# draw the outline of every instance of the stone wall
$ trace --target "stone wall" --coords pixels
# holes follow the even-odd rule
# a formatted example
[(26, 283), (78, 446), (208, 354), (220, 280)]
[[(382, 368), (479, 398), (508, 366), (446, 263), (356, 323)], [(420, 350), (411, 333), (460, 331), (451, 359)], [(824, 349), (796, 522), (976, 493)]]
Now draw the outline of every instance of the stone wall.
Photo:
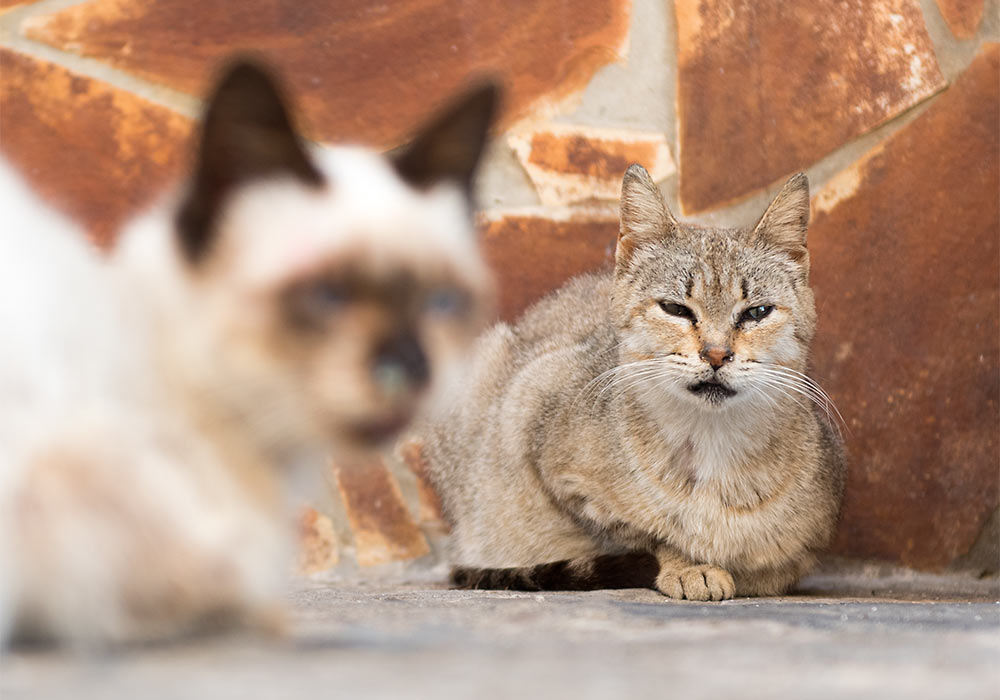
[[(109, 247), (120, 224), (185, 169), (198, 99), (216, 62), (234, 50), (252, 48), (275, 62), (287, 76), (309, 135), (320, 141), (354, 140), (389, 148), (464, 81), (485, 72), (500, 76), (509, 89), (503, 119), (478, 184), (484, 247), (501, 281), (501, 315), (508, 319), (571, 275), (609, 263), (615, 245), (618, 184), (628, 162), (641, 161), (650, 169), (675, 212), (704, 223), (750, 224), (789, 173), (807, 170), (814, 190), (810, 246), (820, 322), (813, 374), (830, 392), (846, 419), (852, 466), (836, 553), (933, 569), (995, 557), (995, 535), (985, 526), (1000, 504), (1000, 329), (998, 323), (1000, 156), (1000, 10), (997, 0), (543, 0), (523, 4), (496, 0), (340, 0), (244, 0), (239, 3), (120, 0), (0, 0), (0, 149), (46, 198), (86, 226), (97, 244)], [(303, 517), (304, 568), (312, 572), (377, 574), (435, 562), (442, 529), (435, 496), (423, 479), (418, 448), (382, 460), (332, 466), (328, 489)]]

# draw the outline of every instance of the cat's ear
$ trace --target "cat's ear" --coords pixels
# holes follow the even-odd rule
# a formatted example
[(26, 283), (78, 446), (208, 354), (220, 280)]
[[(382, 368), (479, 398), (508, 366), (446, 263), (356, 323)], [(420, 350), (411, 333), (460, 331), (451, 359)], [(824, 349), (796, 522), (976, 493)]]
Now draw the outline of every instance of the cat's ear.
[(471, 191), (472, 178), (485, 147), (490, 126), (497, 111), (500, 91), (496, 83), (486, 82), (470, 90), (443, 110), (426, 124), (409, 143), (394, 150), (388, 157), (402, 179), (418, 189), (425, 189), (443, 181), (452, 181), (464, 188), (466, 192)]
[(238, 187), (252, 180), (281, 175), (292, 176), (311, 186), (321, 186), (323, 178), (308, 157), (303, 142), (295, 130), (279, 88), (267, 71), (252, 61), (240, 60), (227, 67), (207, 100), (193, 177), (178, 211), (177, 226), (182, 251), (192, 263), (204, 257), (212, 241), (215, 220), (226, 198)]
[(786, 253), (794, 260), (804, 263), (808, 258), (806, 243), (807, 231), (810, 210), (808, 178), (804, 173), (797, 173), (790, 178), (768, 207), (751, 233), (751, 240), (776, 248)]
[(678, 227), (678, 222), (669, 210), (657, 186), (645, 168), (637, 164), (632, 164), (626, 171), (623, 178), (620, 214), (620, 229), (616, 252), (616, 262), (618, 266), (626, 265), (629, 261), (637, 248), (645, 244), (662, 241), (675, 232)]

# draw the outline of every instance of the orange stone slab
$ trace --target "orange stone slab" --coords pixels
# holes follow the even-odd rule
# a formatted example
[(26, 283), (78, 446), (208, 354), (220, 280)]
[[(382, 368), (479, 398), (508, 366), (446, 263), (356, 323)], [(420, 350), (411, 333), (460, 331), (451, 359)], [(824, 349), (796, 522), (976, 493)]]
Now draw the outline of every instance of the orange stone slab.
[(497, 74), (510, 88), (505, 102), (507, 123), (579, 92), (598, 68), (623, 56), (632, 4), (618, 0), (591, 0), (584, 9), (573, 9), (562, 0), (539, 0), (529, 3), (496, 0), (400, 0), (391, 4), (357, 0), (302, 0), (292, 3), (275, 0), (242, 0), (237, 11), (232, 4), (167, 0), (150, 3), (137, 0), (94, 0), (24, 23), (27, 36), (73, 52), (107, 61), (119, 68), (196, 96), (203, 94), (209, 72), (236, 49), (257, 51), (278, 65), (299, 97), (313, 136), (325, 140), (358, 140), (384, 146), (395, 144), (442, 101), (474, 75)]
[(483, 229), (482, 239), (485, 256), (497, 278), (499, 289), (499, 312), (502, 319), (513, 320), (529, 305), (576, 275), (612, 265), (619, 226), (617, 216), (609, 212), (589, 212), (585, 210), (572, 210), (564, 216), (546, 216), (530, 214), (494, 213), (482, 217)]
[(508, 141), (536, 188), (543, 205), (558, 206), (589, 200), (616, 200), (620, 199), (622, 178), (626, 169), (633, 163), (641, 163), (657, 182), (673, 174), (675, 169), (664, 134), (620, 129), (558, 124), (551, 124), (544, 127), (512, 133), (508, 137)]
[(307, 506), (300, 517), (299, 560), (299, 571), (304, 574), (313, 574), (327, 571), (336, 566), (339, 561), (339, 550), (336, 536), (331, 519), (312, 508)]
[(812, 164), (841, 145), (896, 116), (942, 88), (945, 84), (917, 0), (811, 0), (805, 3), (782, 0), (677, 0), (678, 66), (679, 196), (684, 213), (714, 208), (760, 189)]
[(951, 32), (958, 38), (969, 39), (975, 36), (981, 23), (984, 7), (984, 0), (937, 0), (937, 5)]
[(830, 391), (849, 424), (848, 448), (852, 459), (836, 551), (848, 555), (883, 558), (922, 568), (941, 569), (969, 550), (1000, 497), (1000, 321), (1000, 210), (1000, 134), (1000, 48), (995, 44), (985, 49), (947, 92), (914, 121), (829, 183), (815, 198), (809, 245), (820, 323), (814, 347), (816, 375)]
[(442, 504), (440, 498), (431, 482), (428, 466), (423, 452), (424, 448), (423, 442), (416, 439), (411, 439), (399, 445), (399, 456), (404, 463), (416, 477), (417, 482), (420, 513), (419, 521), (421, 525), (427, 524), (447, 528), (444, 520)]
[(357, 561), (362, 566), (373, 566), (393, 561), (414, 559), (429, 552), (428, 542), (414, 522), (404, 501), (398, 483), (381, 458), (334, 464), (334, 471), (354, 537)]
[(0, 149), (43, 197), (84, 226), (98, 243), (106, 246), (124, 221), (144, 206), (178, 175), (186, 163), (191, 122), (178, 114), (96, 80), (83, 77), (55, 65), (0, 48), (0, 134)]

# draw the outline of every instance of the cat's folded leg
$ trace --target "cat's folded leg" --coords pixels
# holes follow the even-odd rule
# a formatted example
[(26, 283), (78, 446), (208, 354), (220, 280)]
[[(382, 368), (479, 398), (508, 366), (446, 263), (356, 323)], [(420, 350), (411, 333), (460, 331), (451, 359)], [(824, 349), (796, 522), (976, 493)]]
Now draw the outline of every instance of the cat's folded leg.
[(736, 588), (733, 577), (728, 571), (717, 566), (694, 563), (675, 549), (666, 545), (661, 545), (655, 553), (661, 569), (656, 578), (656, 589), (670, 598), (700, 601), (719, 601), (733, 598)]
[(804, 555), (781, 566), (760, 569), (749, 572), (735, 572), (736, 589), (740, 596), (773, 596), (786, 594), (797, 582), (815, 563), (816, 559), (811, 555)]

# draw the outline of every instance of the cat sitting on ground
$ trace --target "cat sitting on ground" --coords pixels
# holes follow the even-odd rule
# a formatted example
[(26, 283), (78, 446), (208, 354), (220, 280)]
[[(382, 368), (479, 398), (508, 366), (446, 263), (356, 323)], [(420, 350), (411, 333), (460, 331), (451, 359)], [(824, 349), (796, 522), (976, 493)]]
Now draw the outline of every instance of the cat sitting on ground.
[(461, 587), (540, 590), (650, 587), (674, 599), (709, 600), (783, 593), (805, 573), (835, 532), (846, 466), (838, 434), (828, 418), (829, 401), (805, 372), (816, 321), (805, 239), (809, 208), (807, 179), (801, 173), (791, 178), (752, 229), (737, 230), (700, 228), (680, 223), (671, 215), (653, 181), (641, 166), (631, 165), (624, 178), (615, 271), (577, 278), (527, 311), (516, 325), (499, 324), (480, 339), (462, 397), (424, 428), (426, 462), (452, 528), (453, 582)]
[(0, 633), (89, 644), (162, 638), (221, 623), (271, 626), (290, 567), (294, 515), (288, 487), (304, 467), (324, 468), (328, 450), (370, 449), (405, 426), (429, 385), (474, 338), (488, 317), (491, 286), (471, 225), (470, 181), (482, 151), (497, 95), (490, 85), (471, 92), (388, 158), (354, 146), (307, 150), (294, 130), (273, 79), (251, 62), (237, 62), (226, 72), (208, 102), (193, 178), (162, 206), (128, 226), (110, 260), (101, 258), (83, 242), (85, 236), (33, 198), (5, 165), (0, 172), (4, 225), (0, 229), (0, 472)]

